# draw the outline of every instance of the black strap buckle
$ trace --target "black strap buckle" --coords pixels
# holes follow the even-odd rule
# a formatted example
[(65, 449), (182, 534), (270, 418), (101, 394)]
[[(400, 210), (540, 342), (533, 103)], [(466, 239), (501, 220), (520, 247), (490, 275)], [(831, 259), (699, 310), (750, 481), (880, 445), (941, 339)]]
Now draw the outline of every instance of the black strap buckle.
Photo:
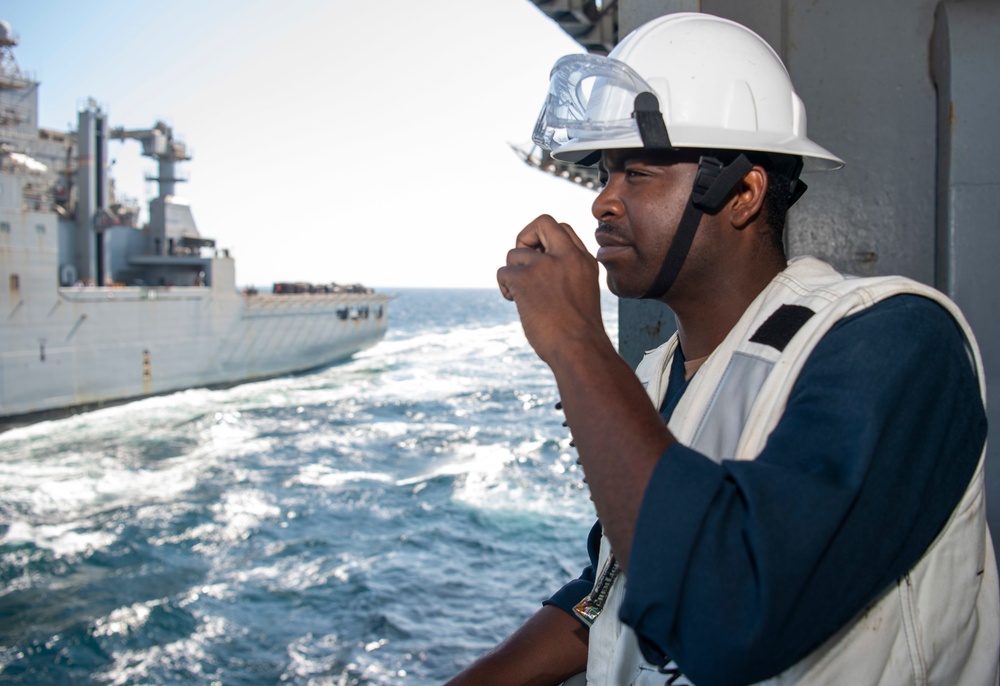
[(710, 214), (720, 209), (730, 193), (751, 169), (753, 165), (746, 155), (741, 153), (738, 157), (727, 165), (716, 158), (706, 155), (701, 157), (699, 161), (699, 167), (692, 189), (691, 202), (697, 209)]
[(716, 158), (708, 156), (702, 156), (699, 161), (699, 167), (694, 181), (691, 195), (691, 199), (694, 205), (700, 209), (706, 209), (703, 205), (705, 200), (705, 196), (710, 192), (714, 184), (726, 167), (721, 161)]

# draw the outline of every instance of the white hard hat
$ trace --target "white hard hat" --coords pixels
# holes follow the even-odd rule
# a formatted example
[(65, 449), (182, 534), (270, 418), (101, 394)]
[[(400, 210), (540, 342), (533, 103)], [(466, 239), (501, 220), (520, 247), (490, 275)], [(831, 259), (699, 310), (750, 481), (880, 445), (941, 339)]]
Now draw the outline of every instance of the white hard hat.
[[(757, 151), (802, 157), (805, 171), (826, 171), (842, 167), (844, 162), (806, 136), (806, 112), (778, 55), (758, 34), (733, 21), (702, 13), (674, 13), (654, 19), (626, 36), (607, 57), (584, 54), (562, 57), (552, 70), (549, 93), (535, 128), (533, 140), (560, 161), (589, 163), (600, 150), (649, 147)], [(647, 135), (637, 114), (637, 95), (650, 92), (656, 99), (644, 96), (660, 114), (654, 122), (663, 135)]]

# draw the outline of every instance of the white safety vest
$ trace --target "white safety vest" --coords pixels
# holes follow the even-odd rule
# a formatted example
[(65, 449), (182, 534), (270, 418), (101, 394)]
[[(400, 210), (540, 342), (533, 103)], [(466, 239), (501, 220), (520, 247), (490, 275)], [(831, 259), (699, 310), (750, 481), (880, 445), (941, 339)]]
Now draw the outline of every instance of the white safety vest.
[[(993, 548), (985, 517), (983, 455), (963, 497), (943, 529), (916, 565), (858, 616), (814, 652), (784, 672), (762, 683), (770, 685), (879, 685), (997, 686), (1000, 655), (1000, 585)], [(890, 296), (906, 293), (924, 296), (942, 305), (962, 328), (985, 395), (981, 358), (972, 333), (958, 307), (938, 291), (903, 277), (854, 278), (842, 276), (825, 263), (812, 258), (797, 258), (763, 290), (724, 340), (699, 369), (671, 417), (669, 428), (678, 441), (714, 459), (755, 460), (781, 417), (793, 384), (817, 343), (837, 322)], [(623, 574), (614, 583), (605, 607), (590, 629), (587, 683), (592, 686), (637, 686), (692, 683), (682, 676), (674, 680), (643, 660), (634, 632), (618, 619), (626, 582)], [(749, 340), (782, 305), (807, 307), (814, 312), (781, 350)], [(645, 356), (636, 371), (657, 408), (665, 396), (677, 336)], [(606, 538), (602, 540), (598, 571), (602, 569), (611, 551)]]

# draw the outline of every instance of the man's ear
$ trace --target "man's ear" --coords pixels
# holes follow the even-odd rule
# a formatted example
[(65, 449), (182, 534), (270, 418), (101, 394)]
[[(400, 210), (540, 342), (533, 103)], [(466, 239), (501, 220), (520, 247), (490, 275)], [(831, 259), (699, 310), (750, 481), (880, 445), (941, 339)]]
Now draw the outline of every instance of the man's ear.
[(728, 205), (731, 224), (738, 229), (743, 229), (756, 219), (763, 207), (765, 197), (768, 187), (768, 181), (767, 174), (762, 167), (755, 165), (744, 177), (737, 188), (737, 192)]

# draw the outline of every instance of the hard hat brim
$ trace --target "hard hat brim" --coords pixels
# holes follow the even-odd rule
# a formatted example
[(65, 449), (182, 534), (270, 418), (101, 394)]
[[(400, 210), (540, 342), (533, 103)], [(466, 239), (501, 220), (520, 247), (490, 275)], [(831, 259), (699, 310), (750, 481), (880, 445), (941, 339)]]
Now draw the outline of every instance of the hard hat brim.
[[(771, 136), (756, 131), (753, 144), (748, 146), (748, 132), (740, 131), (725, 132), (716, 128), (700, 130), (696, 127), (674, 126), (669, 129), (671, 145), (679, 149), (733, 150), (753, 151), (802, 156), (803, 160), (803, 173), (833, 171), (844, 167), (844, 161), (821, 146), (808, 139)], [(572, 139), (550, 152), (553, 159), (578, 165), (589, 156), (604, 150), (639, 149), (645, 147), (638, 133), (626, 136), (595, 141), (591, 140)]]

